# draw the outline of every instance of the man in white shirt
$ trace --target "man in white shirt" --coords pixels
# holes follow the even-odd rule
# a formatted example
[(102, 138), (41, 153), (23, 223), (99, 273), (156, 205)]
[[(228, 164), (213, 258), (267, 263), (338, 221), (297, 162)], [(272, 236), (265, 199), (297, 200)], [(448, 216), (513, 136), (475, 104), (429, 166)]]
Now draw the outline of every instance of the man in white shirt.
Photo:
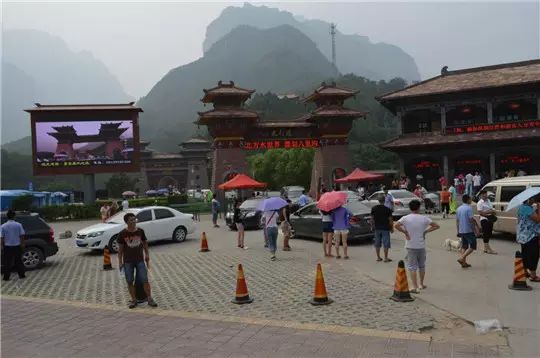
[(122, 207), (123, 211), (127, 210), (129, 207), (129, 201), (126, 199), (125, 198), (122, 202)]
[(482, 230), (482, 235), (484, 246), (484, 253), (493, 254), (498, 254), (493, 250), (492, 250), (489, 244), (489, 241), (492, 235), (494, 219), (496, 213), (494, 209), (492, 204), (488, 198), (487, 190), (481, 190), (480, 193), (480, 199), (477, 204), (477, 210), (480, 216), (480, 222)]
[(475, 174), (473, 177), (473, 183), (474, 195), (475, 195), (479, 192), (481, 188), (481, 184), (482, 178), (479, 172), (475, 172)]
[[(439, 225), (431, 220), (431, 218), (419, 214), (421, 203), (417, 200), (413, 200), (408, 204), (412, 213), (403, 217), (395, 224), (395, 229), (405, 234), (406, 241), (405, 246), (407, 253), (407, 268), (410, 273), (413, 285), (412, 293), (419, 293), (419, 289), (424, 289), (428, 286), (424, 286), (426, 253), (425, 244), (425, 235), (430, 232), (439, 229)], [(420, 287), (417, 282), (417, 270), (420, 274)]]
[(468, 173), (465, 177), (465, 194), (470, 195), (468, 196), (473, 196), (473, 175), (470, 173)]

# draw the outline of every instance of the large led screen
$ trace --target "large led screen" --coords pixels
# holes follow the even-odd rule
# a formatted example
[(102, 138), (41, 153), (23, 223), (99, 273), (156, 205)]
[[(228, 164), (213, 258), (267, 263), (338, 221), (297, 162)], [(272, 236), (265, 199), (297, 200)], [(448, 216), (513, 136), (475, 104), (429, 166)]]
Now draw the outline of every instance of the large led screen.
[[(123, 167), (133, 164), (134, 158), (134, 126), (133, 121), (74, 121), (68, 122), (46, 121), (42, 122), (36, 121), (34, 131), (35, 148), (34, 157), (34, 167), (39, 170), (54, 172), (56, 168), (74, 169), (73, 172), (77, 172), (77, 167), (83, 172), (92, 172), (94, 167), (97, 172), (114, 171), (114, 167)], [(66, 172), (66, 170), (59, 170), (59, 172)]]

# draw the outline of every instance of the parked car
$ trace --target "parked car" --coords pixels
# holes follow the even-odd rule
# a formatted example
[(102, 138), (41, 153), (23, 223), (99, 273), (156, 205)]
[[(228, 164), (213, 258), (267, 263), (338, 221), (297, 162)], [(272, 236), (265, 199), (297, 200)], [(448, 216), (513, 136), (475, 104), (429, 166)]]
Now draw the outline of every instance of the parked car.
[(286, 186), (281, 189), (281, 196), (284, 198), (288, 198), (295, 205), (305, 189), (304, 187), (300, 186)]
[[(487, 191), (489, 199), (493, 205), (498, 220), (494, 224), (493, 230), (512, 234), (516, 235), (517, 213), (517, 208), (513, 209), (508, 212), (505, 212), (506, 207), (512, 198), (526, 189), (530, 187), (540, 187), (540, 175), (533, 175), (531, 176), (526, 176), (506, 178), (493, 181), (485, 185), (482, 189)], [(479, 219), (479, 215), (477, 215), (476, 206), (474, 203), (473, 208), (476, 218)], [(478, 196), (475, 196), (475, 202), (479, 200)]]
[[(419, 200), (419, 198), (411, 192), (407, 190), (403, 189), (388, 190), (388, 192), (393, 198), (394, 204), (394, 210), (393, 214), (394, 218), (399, 218), (406, 215), (410, 214), (411, 212), (408, 205), (413, 200)], [(379, 204), (378, 199), (380, 196), (384, 195), (384, 191), (377, 191), (369, 196), (368, 199), (362, 201), (362, 203), (369, 207), (372, 207)], [(425, 210), (424, 204), (422, 201), (421, 205), (420, 212), (424, 212)]]
[(76, 246), (86, 249), (97, 250), (101, 250), (108, 247), (111, 252), (118, 252), (118, 235), (126, 226), (123, 218), (126, 213), (133, 213), (137, 219), (137, 227), (143, 229), (149, 242), (165, 239), (171, 239), (178, 242), (186, 241), (187, 235), (194, 233), (196, 229), (196, 224), (192, 214), (185, 214), (168, 207), (153, 206), (149, 207), (135, 208), (122, 211), (111, 217), (104, 223), (95, 224), (81, 230), (76, 233), (75, 242)]
[[(262, 212), (257, 209), (258, 205), (266, 198), (264, 197), (256, 197), (245, 200), (240, 206), (240, 212), (242, 216), (245, 229), (260, 229), (263, 227), (262, 218)], [(225, 219), (228, 227), (232, 230), (236, 230), (236, 226), (233, 220), (234, 212), (234, 208), (227, 212)]]
[[(311, 203), (290, 215), (290, 221), (295, 238), (298, 237), (305, 237), (314, 238), (322, 240), (322, 220), (320, 212), (315, 203)], [(375, 236), (371, 224), (371, 209), (365, 205), (358, 201), (349, 201), (345, 206), (353, 215), (350, 221), (351, 227), (349, 231), (348, 239), (354, 241), (361, 241), (371, 239)]]
[[(58, 251), (58, 246), (55, 241), (53, 229), (36, 213), (22, 212), (17, 212), (16, 214), (15, 221), (20, 222), (25, 231), (25, 248), (22, 255), (22, 261), (26, 269), (30, 270), (41, 267), (44, 263), (47, 257), (55, 255)], [(7, 220), (6, 212), (1, 212), (1, 224), (5, 223)]]

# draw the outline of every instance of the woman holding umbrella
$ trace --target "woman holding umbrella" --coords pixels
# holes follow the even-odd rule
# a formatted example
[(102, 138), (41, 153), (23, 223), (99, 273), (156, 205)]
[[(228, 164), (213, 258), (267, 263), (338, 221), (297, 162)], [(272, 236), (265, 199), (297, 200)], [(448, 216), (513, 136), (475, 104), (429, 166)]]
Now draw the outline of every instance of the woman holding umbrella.
[(275, 254), (277, 249), (277, 245), (278, 227), (277, 221), (279, 216), (279, 211), (283, 208), (288, 205), (284, 199), (277, 197), (272, 197), (264, 200), (259, 206), (259, 210), (263, 211), (263, 215), (264, 229), (266, 234), (268, 246), (271, 253), (271, 260), (273, 261), (277, 260)]
[(508, 206), (507, 211), (516, 206), (515, 202), (522, 203), (518, 208), (517, 215), (517, 221), (516, 240), (521, 246), (524, 267), (528, 276), (530, 281), (535, 282), (540, 282), (540, 278), (536, 272), (538, 266), (540, 245), (539, 246), (540, 234), (540, 205), (537, 203), (540, 198), (540, 188), (533, 187), (526, 190), (512, 199)]
[(323, 223), (323, 248), (326, 256), (331, 256), (331, 241), (334, 233), (337, 234), (336, 249), (337, 258), (341, 258), (339, 251), (339, 240), (341, 237), (343, 244), (345, 258), (348, 258), (347, 251), (347, 239), (349, 224), (350, 212), (342, 206), (347, 202), (347, 193), (338, 191), (331, 191), (323, 194), (316, 205), (321, 211)]

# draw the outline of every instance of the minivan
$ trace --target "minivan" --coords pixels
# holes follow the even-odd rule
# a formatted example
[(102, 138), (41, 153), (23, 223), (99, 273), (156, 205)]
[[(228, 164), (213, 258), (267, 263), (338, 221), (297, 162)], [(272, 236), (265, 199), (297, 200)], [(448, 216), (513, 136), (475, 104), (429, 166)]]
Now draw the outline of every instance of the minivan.
[(488, 191), (488, 197), (496, 211), (496, 215), (498, 219), (494, 224), (493, 230), (512, 234), (516, 234), (517, 214), (517, 207), (505, 213), (508, 204), (513, 197), (530, 187), (540, 187), (540, 175), (532, 175), (530, 176), (511, 177), (493, 181), (485, 185), (482, 189)]

